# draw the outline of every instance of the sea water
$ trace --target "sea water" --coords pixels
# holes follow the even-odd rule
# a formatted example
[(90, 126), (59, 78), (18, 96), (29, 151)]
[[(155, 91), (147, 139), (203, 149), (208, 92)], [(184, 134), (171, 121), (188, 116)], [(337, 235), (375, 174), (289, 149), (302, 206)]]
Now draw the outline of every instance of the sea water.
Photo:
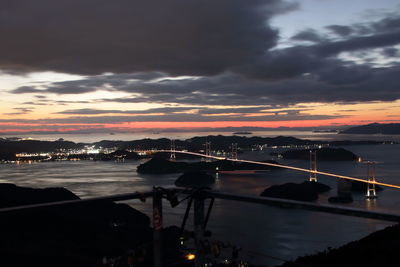
[[(271, 256), (285, 260), (291, 260), (303, 255), (310, 254), (332, 247), (337, 247), (351, 241), (358, 239), (392, 224), (383, 221), (328, 214), (301, 210), (287, 209), (216, 199), (207, 229), (213, 233), (211, 239), (218, 240), (238, 246), (242, 248), (239, 254), (241, 258), (270, 266), (283, 263)], [(30, 164), (0, 164), (0, 182), (11, 183), (18, 185), (38, 188), (49, 187), (65, 187), (82, 198), (146, 191), (151, 190), (153, 186), (172, 187), (179, 174), (157, 175), (138, 174), (135, 168), (145, 160), (120, 162), (78, 161), (47, 162)], [(280, 169), (264, 173), (246, 174), (219, 174), (214, 189), (226, 192), (253, 196), (257, 196), (266, 188), (273, 185), (291, 182), (300, 183), (308, 178), (306, 173)], [(343, 147), (367, 160), (376, 161), (377, 181), (400, 185), (400, 145), (359, 145)], [(400, 190), (388, 188), (378, 193), (377, 200), (366, 200), (364, 194), (354, 194), (354, 202), (343, 206), (393, 213), (399, 213)], [(317, 161), (318, 170), (362, 178), (366, 178), (367, 172), (365, 163), (338, 161)], [(172, 209), (168, 202), (164, 202), (164, 215), (165, 225), (180, 225), (186, 206), (186, 202)], [(328, 197), (336, 195), (336, 178), (319, 176), (317, 180), (332, 187), (331, 191), (321, 194), (317, 203), (328, 204)], [(278, 152), (273, 148), (261, 151), (245, 152), (238, 158), (260, 160), (271, 159), (270, 152)], [(151, 201), (143, 202), (134, 200), (126, 202), (151, 217)], [(287, 160), (277, 159), (280, 163), (309, 169), (309, 162), (300, 160)], [(191, 214), (187, 227), (191, 231), (193, 218)]]

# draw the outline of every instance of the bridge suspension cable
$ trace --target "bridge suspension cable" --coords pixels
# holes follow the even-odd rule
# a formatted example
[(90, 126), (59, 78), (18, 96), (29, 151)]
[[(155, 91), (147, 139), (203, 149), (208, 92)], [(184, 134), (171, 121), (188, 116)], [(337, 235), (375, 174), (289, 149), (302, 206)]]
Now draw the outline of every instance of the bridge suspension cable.
[[(359, 178), (342, 175), (319, 171), (296, 167), (285, 165), (273, 163), (247, 160), (237, 159), (232, 159), (224, 157), (214, 156), (210, 155), (206, 155), (199, 153), (187, 151), (180, 151), (176, 150), (173, 152), (178, 153), (187, 154), (202, 157), (219, 160), (225, 160), (234, 162), (238, 162), (254, 164), (267, 166), (276, 167), (298, 171), (309, 173), (313, 173), (326, 176), (339, 178), (371, 184), (400, 189), (400, 186), (386, 183), (379, 182), (375, 180), (367, 180)], [(166, 152), (170, 154), (171, 150), (150, 150), (155, 153), (159, 152)]]

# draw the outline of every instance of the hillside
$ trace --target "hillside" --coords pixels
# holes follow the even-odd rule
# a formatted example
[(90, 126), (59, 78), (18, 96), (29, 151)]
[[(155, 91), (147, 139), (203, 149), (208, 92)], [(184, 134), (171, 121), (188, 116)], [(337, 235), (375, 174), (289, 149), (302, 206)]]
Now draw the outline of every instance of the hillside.
[(342, 134), (376, 134), (395, 135), (400, 134), (400, 123), (383, 124), (377, 123), (373, 123), (371, 124), (353, 127), (349, 128), (338, 133)]

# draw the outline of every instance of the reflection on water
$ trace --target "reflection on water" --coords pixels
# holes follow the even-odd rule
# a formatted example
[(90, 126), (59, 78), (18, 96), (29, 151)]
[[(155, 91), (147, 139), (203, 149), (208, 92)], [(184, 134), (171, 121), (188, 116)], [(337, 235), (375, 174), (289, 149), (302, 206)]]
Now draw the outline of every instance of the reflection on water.
[(369, 210), (375, 210), (376, 204), (376, 200), (375, 198), (373, 199), (366, 199), (366, 209)]
[[(389, 224), (381, 221), (289, 209), (278, 208), (230, 201), (216, 200), (213, 209), (209, 223), (209, 228), (213, 233), (213, 238), (240, 245), (244, 250), (240, 254), (259, 263), (276, 264), (281, 263), (266, 256), (270, 255), (286, 259), (293, 259), (298, 256), (324, 250), (328, 247), (335, 247), (365, 236), (372, 232), (383, 228)], [(83, 198), (150, 190), (154, 185), (172, 187), (178, 174), (162, 175), (144, 175), (136, 173), (136, 166), (142, 162), (128, 161), (124, 163), (80, 161), (78, 162), (56, 162), (14, 165), (0, 164), (0, 182), (14, 183), (21, 186), (40, 187), (66, 187)], [(307, 174), (284, 170), (274, 170), (269, 172), (240, 175), (236, 174), (219, 174), (214, 189), (238, 194), (259, 195), (267, 186), (289, 182), (300, 182), (307, 179)], [(400, 161), (398, 145), (383, 146), (355, 146), (346, 148), (365, 158), (381, 162), (377, 166), (377, 180), (400, 185)], [(400, 202), (400, 192), (394, 189), (386, 189), (378, 193), (378, 199), (365, 200), (365, 193), (354, 194), (354, 203), (344, 205), (346, 206), (386, 212), (397, 213)], [(366, 165), (354, 162), (318, 162), (318, 170), (364, 178), (366, 174)], [(172, 209), (165, 201), (164, 206), (166, 225), (180, 225), (186, 205), (184, 204)], [(320, 195), (319, 203), (327, 204), (327, 199), (336, 194), (336, 180), (328, 177), (317, 177), (320, 181), (332, 187), (331, 191)], [(240, 158), (261, 160), (270, 159), (269, 151), (241, 153)], [(151, 202), (128, 201), (132, 206), (148, 214), (151, 209)], [(280, 160), (281, 163), (308, 168), (308, 162), (292, 160), (290, 161)], [(192, 227), (193, 216), (191, 214), (187, 227)]]

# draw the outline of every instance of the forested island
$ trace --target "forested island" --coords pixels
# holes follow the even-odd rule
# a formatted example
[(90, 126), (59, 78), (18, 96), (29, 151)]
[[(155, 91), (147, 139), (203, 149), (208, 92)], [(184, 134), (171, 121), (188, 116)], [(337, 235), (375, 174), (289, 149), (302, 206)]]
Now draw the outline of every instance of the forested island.
[(380, 124), (382, 123), (373, 123), (371, 124), (352, 127), (351, 128), (338, 132), (341, 134), (373, 134), (394, 135), (400, 135), (400, 123)]
[[(247, 163), (234, 162), (226, 160), (220, 160), (209, 162), (181, 162), (171, 161), (161, 158), (155, 157), (150, 160), (138, 166), (137, 171), (138, 173), (151, 174), (160, 174), (177, 173), (190, 172), (207, 171), (215, 173), (215, 172), (222, 171), (247, 170), (270, 170), (278, 168), (269, 166)], [(269, 160), (264, 162), (275, 164), (279, 164), (275, 161)]]

